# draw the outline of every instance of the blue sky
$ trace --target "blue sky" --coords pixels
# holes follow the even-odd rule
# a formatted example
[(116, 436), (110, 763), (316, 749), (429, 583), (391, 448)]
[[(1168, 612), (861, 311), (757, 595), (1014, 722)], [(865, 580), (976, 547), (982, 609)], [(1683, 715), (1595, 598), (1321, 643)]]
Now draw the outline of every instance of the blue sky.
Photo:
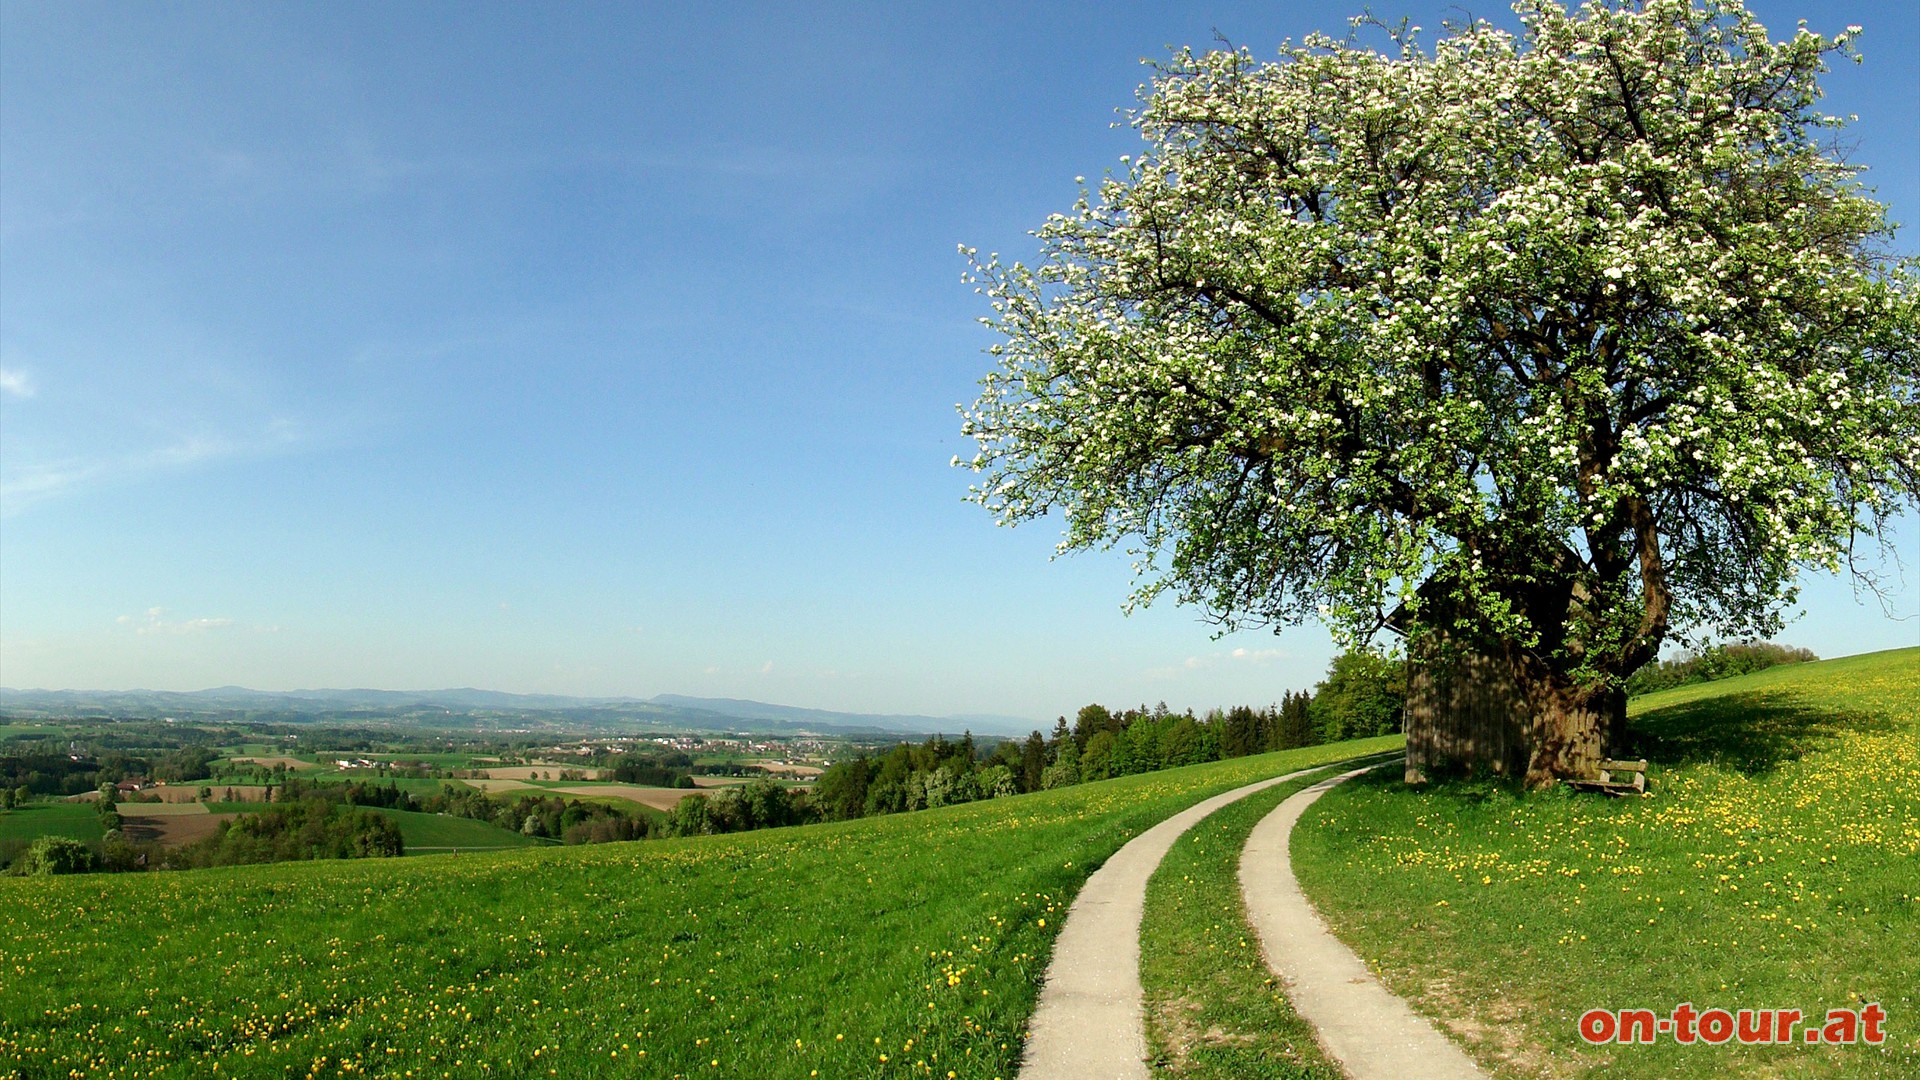
[[(1229, 39), (1267, 56), (1282, 38), (1343, 27), (1355, 4), (98, 5), (7, 2), (0, 15), (0, 683), (18, 687), (483, 687), (531, 693), (730, 695), (834, 709), (1053, 716), (1091, 700), (1195, 706), (1270, 701), (1319, 677), (1331, 648), (1317, 627), (1216, 638), (1195, 612), (1168, 605), (1123, 617), (1129, 561), (1118, 553), (1049, 560), (1057, 528), (1000, 529), (964, 496), (956, 403), (972, 400), (988, 342), (955, 245), (1029, 255), (1032, 229), (1136, 144), (1112, 123), (1166, 46)], [(1860, 115), (1852, 154), (1899, 221), (1919, 222), (1920, 16), (1906, 3), (1753, 4), (1778, 38), (1803, 15), (1827, 33), (1858, 22), (1866, 62), (1831, 74), (1827, 109)], [(1804, 617), (1782, 637), (1829, 655), (1920, 643), (1920, 529), (1910, 517), (1897, 542), (1910, 563), (1888, 616), (1841, 580), (1809, 580)], [(1372, 5), (1436, 27), (1449, 4)]]

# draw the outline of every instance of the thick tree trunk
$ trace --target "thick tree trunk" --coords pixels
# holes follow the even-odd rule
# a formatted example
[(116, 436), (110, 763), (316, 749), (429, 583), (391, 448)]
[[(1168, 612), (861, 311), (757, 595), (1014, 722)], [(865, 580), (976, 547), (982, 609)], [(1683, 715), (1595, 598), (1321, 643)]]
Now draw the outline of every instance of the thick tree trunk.
[(1547, 788), (1562, 780), (1596, 777), (1600, 761), (1609, 755), (1624, 721), (1625, 695), (1616, 691), (1578, 689), (1551, 681), (1521, 686), (1532, 712), (1532, 749), (1524, 783), (1531, 789)]
[[(1547, 659), (1557, 651), (1430, 626), (1410, 643), (1408, 687), (1405, 714), (1407, 783), (1422, 783), (1435, 774), (1459, 770), (1522, 778), (1529, 788), (1545, 788), (1566, 779), (1596, 779), (1601, 761), (1617, 754), (1625, 717), (1625, 691), (1578, 684)], [(1547, 609), (1587, 602), (1588, 593), (1576, 585), (1536, 606)], [(1434, 607), (1444, 620), (1449, 602), (1443, 596)]]

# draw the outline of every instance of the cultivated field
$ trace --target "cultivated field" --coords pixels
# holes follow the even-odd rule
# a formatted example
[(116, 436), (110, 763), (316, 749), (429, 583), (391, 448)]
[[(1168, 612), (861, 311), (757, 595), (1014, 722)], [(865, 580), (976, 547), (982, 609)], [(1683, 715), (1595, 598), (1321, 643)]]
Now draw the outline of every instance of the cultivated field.
[(276, 766), (283, 766), (290, 771), (315, 768), (315, 762), (286, 756), (246, 756), (227, 759), (237, 764), (256, 764), (270, 769)]
[[(925, 812), (728, 836), (508, 852), (0, 882), (0, 1073), (208, 1076), (362, 1075), (468, 1076), (482, 1063), (513, 1076), (1010, 1077), (1058, 921), (1086, 875), (1131, 836), (1194, 801), (1268, 775), (1397, 746), (1391, 737), (1244, 758)], [(272, 971), (271, 993), (233, 971)]]
[(475, 779), (435, 782), (467, 786), (488, 792), (498, 792), (542, 790), (523, 780), (511, 779)]
[[(1388, 775), (1348, 783), (1320, 800), (1295, 832), (1292, 848), (1302, 884), (1342, 937), (1380, 968), (1387, 985), (1448, 1022), (1464, 1043), (1504, 1075), (1920, 1076), (1920, 764), (1920, 648), (1769, 670), (1635, 699), (1633, 725), (1655, 766), (1648, 798), (1521, 797), (1495, 784), (1456, 783), (1413, 792)], [(1669, 1037), (1647, 1046), (1588, 1046), (1576, 1035), (1576, 1019), (1589, 1008), (1646, 1008), (1664, 1017), (1676, 1006), (1801, 1010), (1811, 1016), (1876, 1001), (1886, 1009), (1891, 1037), (1883, 1047), (1680, 1045)]]
[(530, 766), (491, 766), (484, 769), (485, 778), (493, 780), (557, 780), (563, 770), (581, 773), (588, 780), (597, 780), (602, 778), (608, 770), (571, 765), (547, 763)]
[(178, 846), (194, 842), (216, 834), (220, 823), (237, 815), (209, 813), (207, 807), (201, 804), (168, 804), (126, 805), (122, 807), (123, 834), (131, 841), (156, 842), (171, 846)]
[(757, 762), (750, 765), (772, 775), (802, 779), (813, 779), (822, 774), (824, 770), (815, 766), (801, 765), (767, 762)]
[[(160, 803), (177, 804), (198, 802), (201, 788), (209, 789), (214, 800), (228, 800), (228, 794), (232, 793), (231, 801), (264, 801), (268, 787), (262, 785), (230, 784), (209, 780), (151, 787), (138, 793), (137, 800), (157, 799)], [(70, 801), (91, 802), (99, 800), (99, 792), (90, 791), (70, 797)], [(119, 803), (123, 814), (131, 807), (152, 806), (146, 802), (127, 799)]]
[(617, 797), (659, 810), (670, 811), (686, 796), (697, 793), (695, 789), (668, 788), (620, 784), (598, 784), (569, 786), (550, 789), (551, 793), (576, 796)]
[(205, 815), (209, 810), (207, 804), (196, 802), (170, 802), (148, 803), (123, 802), (118, 804), (117, 808), (123, 818), (130, 816), (171, 817)]

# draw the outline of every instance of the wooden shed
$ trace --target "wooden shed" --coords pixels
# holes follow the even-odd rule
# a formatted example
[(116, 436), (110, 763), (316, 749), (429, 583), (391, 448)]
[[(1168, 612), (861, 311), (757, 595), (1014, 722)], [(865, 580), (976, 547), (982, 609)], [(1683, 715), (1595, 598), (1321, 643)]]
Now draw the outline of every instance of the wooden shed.
[(1404, 605), (1388, 616), (1385, 626), (1408, 640), (1407, 689), (1404, 717), (1406, 782), (1416, 784), (1445, 773), (1486, 773), (1506, 777), (1525, 777), (1537, 737), (1532, 712), (1500, 650), (1463, 633), (1433, 626), (1463, 623), (1446, 615), (1453, 604), (1443, 583), (1435, 578), (1420, 587), (1420, 606), (1429, 623), (1422, 633), (1410, 634), (1411, 614)]
[(1508, 777), (1524, 777), (1534, 747), (1532, 714), (1504, 662), (1436, 632), (1429, 632), (1410, 649), (1405, 720), (1406, 745), (1405, 778), (1408, 783), (1423, 783), (1436, 773), (1452, 771), (1485, 772)]

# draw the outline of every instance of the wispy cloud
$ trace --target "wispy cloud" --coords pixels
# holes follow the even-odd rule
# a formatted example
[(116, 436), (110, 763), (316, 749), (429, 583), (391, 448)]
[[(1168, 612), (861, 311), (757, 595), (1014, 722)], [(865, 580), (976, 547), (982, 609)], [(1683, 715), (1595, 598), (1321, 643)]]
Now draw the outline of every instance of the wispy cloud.
[(137, 479), (157, 473), (187, 469), (214, 462), (273, 452), (301, 441), (300, 429), (289, 421), (277, 420), (250, 437), (201, 434), (182, 435), (159, 445), (110, 457), (88, 458), (73, 457), (51, 461), (20, 461), (17, 451), (0, 467), (0, 515), (13, 515), (29, 506), (98, 484)]
[(167, 618), (164, 607), (152, 607), (140, 616), (122, 615), (116, 621), (119, 625), (131, 627), (136, 634), (177, 636), (202, 633), (229, 628), (235, 625), (232, 619), (221, 617), (202, 617), (176, 621)]
[(105, 464), (99, 462), (65, 461), (51, 463), (7, 464), (0, 467), (0, 513), (12, 513), (31, 503), (55, 496), (84, 484), (106, 472)]
[(0, 368), (0, 396), (15, 398), (29, 398), (35, 395), (36, 389), (30, 373), (22, 369), (12, 368)]

